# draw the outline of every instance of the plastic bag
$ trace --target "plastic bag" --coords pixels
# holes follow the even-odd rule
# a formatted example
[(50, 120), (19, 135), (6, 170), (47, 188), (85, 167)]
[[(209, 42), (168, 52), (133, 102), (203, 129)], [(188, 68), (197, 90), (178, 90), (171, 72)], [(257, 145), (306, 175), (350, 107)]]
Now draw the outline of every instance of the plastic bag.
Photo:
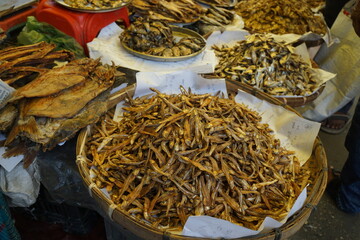
[(0, 168), (0, 187), (2, 191), (9, 199), (9, 205), (13, 207), (27, 207), (35, 203), (39, 193), (40, 185), (40, 178), (38, 166), (36, 159), (29, 167), (25, 169), (21, 161), (14, 169), (9, 172), (7, 172), (4, 168)]
[(29, 16), (25, 26), (19, 34), (17, 38), (18, 43), (24, 45), (28, 45), (36, 43), (43, 41), (56, 44), (57, 47), (56, 50), (60, 50), (65, 49), (74, 52), (76, 58), (81, 58), (85, 57), (84, 50), (82, 46), (72, 37), (62, 32), (51, 25), (47, 23), (43, 22), (39, 22), (34, 16)]
[(75, 162), (76, 156), (76, 136), (60, 146), (59, 145), (50, 151), (42, 152), (37, 156), (41, 178), (41, 182), (53, 200), (59, 204), (64, 203), (74, 206), (87, 208), (96, 210), (97, 206), (95, 200), (90, 196), (88, 188), (84, 184)]

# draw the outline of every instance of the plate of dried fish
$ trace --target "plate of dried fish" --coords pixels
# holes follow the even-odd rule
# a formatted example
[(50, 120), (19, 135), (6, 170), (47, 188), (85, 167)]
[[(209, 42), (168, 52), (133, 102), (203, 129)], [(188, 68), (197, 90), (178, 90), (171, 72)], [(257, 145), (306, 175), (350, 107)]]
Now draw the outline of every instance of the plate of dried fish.
[(194, 57), (204, 51), (206, 43), (205, 39), (199, 34), (189, 29), (169, 25), (168, 23), (160, 21), (147, 21), (145, 22), (138, 18), (133, 24), (120, 35), (120, 41), (125, 50), (134, 55), (142, 58), (155, 61), (172, 62), (186, 60)]
[[(309, 164), (300, 168), (296, 161), (287, 150), (280, 147), (278, 142), (270, 136), (269, 127), (258, 122), (259, 116), (250, 109), (240, 107), (230, 99), (226, 99), (208, 94), (197, 95), (185, 90), (179, 95), (171, 95), (163, 94), (154, 89), (157, 94), (148, 98), (144, 97), (131, 99), (135, 88), (133, 84), (119, 92), (119, 101), (127, 99), (126, 113), (121, 124), (112, 122), (113, 112), (109, 112), (99, 123), (82, 131), (78, 138), (77, 149), (77, 163), (81, 176), (96, 200), (115, 222), (125, 227), (138, 236), (147, 239), (161, 239), (165, 233), (171, 239), (189, 239), (173, 232), (179, 232), (189, 215), (207, 215), (222, 218), (249, 228), (254, 229), (268, 213), (278, 219), (293, 201), (293, 197), (299, 193), (300, 189), (309, 183), (307, 203), (313, 205), (317, 204), (326, 187), (326, 171), (321, 171), (326, 165), (326, 156), (319, 139), (315, 142)], [(302, 226), (311, 213), (311, 209), (303, 207), (299, 213), (281, 227), (284, 235), (290, 236)], [(273, 239), (275, 232), (268, 232), (267, 236), (261, 235), (261, 239)], [(261, 95), (275, 104), (281, 104), (278, 100)], [(109, 198), (99, 189), (105, 189), (111, 194)], [(235, 92), (238, 88), (230, 82), (231, 91)], [(266, 146), (271, 147), (265, 151)]]
[(127, 5), (132, 1), (130, 0), (107, 0), (109, 1), (97, 0), (92, 1), (90, 0), (56, 0), (54, 1), (65, 7), (75, 11), (85, 12), (92, 13), (101, 13), (114, 11), (126, 6)]

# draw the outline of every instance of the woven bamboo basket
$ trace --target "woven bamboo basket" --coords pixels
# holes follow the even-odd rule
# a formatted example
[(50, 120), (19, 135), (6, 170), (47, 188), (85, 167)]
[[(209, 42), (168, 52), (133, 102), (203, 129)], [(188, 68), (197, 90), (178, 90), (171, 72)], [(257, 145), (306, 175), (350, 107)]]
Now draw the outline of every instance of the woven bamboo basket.
[[(86, 157), (86, 148), (85, 144), (88, 136), (91, 136), (91, 125), (82, 130), (78, 137), (76, 149), (77, 157), (76, 162), (84, 183), (88, 188), (90, 193), (99, 205), (103, 211), (105, 211), (114, 222), (129, 230), (140, 238), (150, 240), (170, 239), (193, 240), (205, 240), (205, 238), (189, 237), (175, 234), (157, 229), (135, 220), (123, 212), (107, 197), (104, 194), (91, 180), (88, 164), (89, 160)], [(237, 239), (255, 239), (257, 240), (286, 239), (296, 233), (303, 225), (309, 217), (312, 211), (319, 201), (325, 190), (327, 179), (327, 161), (325, 152), (322, 144), (319, 138), (316, 138), (313, 148), (312, 154), (309, 160), (305, 163), (303, 167), (307, 168), (311, 171), (306, 202), (302, 208), (290, 218), (288, 219), (286, 223), (279, 228), (274, 229), (270, 232), (262, 233), (253, 236)], [(109, 109), (117, 103), (125, 99), (126, 96), (132, 96), (136, 85), (132, 85), (116, 93), (109, 102)], [(273, 104), (280, 105), (289, 110), (295, 112), (297, 112), (279, 100), (271, 97), (264, 93), (259, 91), (255, 95), (261, 99), (266, 100)], [(228, 93), (235, 93), (239, 87), (231, 82), (227, 82)], [(247, 89), (241, 89), (250, 93)]]
[[(322, 84), (317, 91), (316, 91), (310, 95), (306, 96), (294, 96), (288, 97), (284, 96), (280, 96), (272, 97), (277, 99), (283, 103), (290, 106), (291, 107), (299, 107), (307, 104), (310, 103), (316, 99), (322, 92), (325, 87), (325, 84)], [(233, 82), (234, 85), (238, 85), (238, 88), (242, 89), (254, 95), (255, 96), (260, 96), (260, 92), (261, 93), (267, 94), (261, 90), (253, 87), (247, 84), (239, 82), (240, 81), (226, 80), (232, 82)]]
[[(273, 98), (280, 100), (283, 104), (289, 105), (291, 107), (300, 107), (309, 103), (313, 102), (323, 91), (325, 87), (325, 83), (320, 86), (319, 86), (318, 90), (307, 96), (273, 96), (269, 94), (264, 93), (261, 89), (256, 88), (250, 85), (237, 81), (228, 79), (225, 81), (231, 82), (234, 86), (254, 95), (255, 96), (261, 96), (266, 98), (261, 98), (267, 100)], [(217, 76), (212, 73), (207, 73), (209, 74), (203, 74), (201, 75), (205, 78), (211, 79), (214, 78), (218, 78)], [(319, 68), (318, 64), (315, 61), (311, 60), (311, 64), (313, 68)], [(269, 96), (265, 97), (265, 95)]]

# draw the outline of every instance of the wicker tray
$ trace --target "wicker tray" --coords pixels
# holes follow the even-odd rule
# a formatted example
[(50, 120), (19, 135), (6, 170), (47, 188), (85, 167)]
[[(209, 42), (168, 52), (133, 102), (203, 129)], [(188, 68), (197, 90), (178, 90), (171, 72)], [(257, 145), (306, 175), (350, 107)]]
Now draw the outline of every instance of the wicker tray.
[[(109, 217), (116, 223), (127, 229), (141, 238), (150, 240), (171, 239), (193, 239), (201, 240), (206, 238), (188, 237), (165, 232), (137, 221), (124, 213), (108, 198), (104, 194), (95, 184), (91, 182), (88, 164), (89, 160), (86, 158), (85, 151), (86, 153), (85, 145), (87, 138), (91, 133), (91, 125), (82, 130), (78, 137), (76, 149), (77, 157), (76, 162), (85, 185), (89, 188), (89, 192), (104, 211), (108, 213)], [(311, 157), (303, 167), (308, 168), (311, 174), (308, 190), (308, 195), (304, 206), (298, 212), (288, 219), (286, 223), (279, 228), (273, 230), (265, 234), (260, 234), (240, 239), (257, 239), (261, 240), (280, 239), (286, 239), (296, 233), (303, 225), (309, 217), (313, 209), (318, 203), (325, 190), (327, 179), (327, 161), (325, 151), (319, 138), (316, 138)], [(116, 103), (124, 100), (127, 95), (132, 96), (135, 89), (135, 85), (131, 85), (114, 95), (109, 103), (109, 108), (113, 107)], [(266, 100), (274, 104), (281, 105), (285, 108), (296, 113), (293, 109), (279, 100), (272, 97), (262, 92), (258, 91), (255, 95), (261, 99)], [(227, 87), (230, 94), (235, 93), (239, 86), (231, 82), (227, 82)], [(247, 89), (241, 89), (247, 92)]]
[(270, 96), (271, 95), (265, 93), (261, 90), (257, 88), (255, 88), (247, 84), (232, 80), (226, 80), (228, 81), (233, 83), (233, 84), (238, 86), (238, 88), (242, 89), (254, 95), (255, 96), (259, 96), (260, 92), (265, 94), (269, 96), (275, 98), (279, 100), (283, 103), (290, 106), (291, 107), (299, 107), (310, 103), (316, 99), (322, 92), (325, 87), (325, 84), (322, 84), (317, 91), (316, 91), (310, 95), (306, 96), (287, 97), (285, 96)]
[[(236, 86), (241, 89), (256, 96), (262, 96), (261, 100), (262, 99), (269, 100), (267, 99), (275, 98), (279, 100), (284, 104), (288, 105), (291, 107), (300, 107), (307, 104), (312, 102), (313, 101), (321, 94), (325, 87), (325, 83), (320, 86), (317, 91), (313, 92), (311, 95), (305, 96), (293, 96), (289, 97), (283, 96), (273, 96), (269, 94), (264, 93), (261, 89), (255, 88), (252, 86), (238, 81), (227, 79), (226, 80), (226, 81), (231, 82), (233, 86)], [(219, 78), (213, 73), (209, 73), (205, 74), (202, 74), (203, 77), (208, 79)], [(311, 60), (311, 64), (313, 68), (319, 68), (318, 64), (313, 60)], [(267, 95), (267, 97), (264, 96)]]

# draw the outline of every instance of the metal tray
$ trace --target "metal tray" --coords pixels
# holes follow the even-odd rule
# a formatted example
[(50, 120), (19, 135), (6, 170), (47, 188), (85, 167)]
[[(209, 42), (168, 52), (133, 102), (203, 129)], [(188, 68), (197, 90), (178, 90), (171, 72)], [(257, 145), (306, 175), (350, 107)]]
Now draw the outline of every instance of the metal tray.
[(205, 50), (206, 44), (206, 40), (199, 34), (189, 29), (173, 26), (171, 26), (174, 37), (194, 37), (198, 38), (202, 40), (204, 44), (204, 47), (200, 50), (196, 52), (189, 55), (176, 57), (165, 57), (152, 55), (143, 53), (143, 52), (136, 51), (127, 46), (122, 40), (122, 38), (120, 41), (125, 50), (134, 55), (145, 59), (150, 60), (164, 62), (174, 62), (186, 60), (192, 58), (196, 56)]
[(237, 4), (240, 1), (236, 0), (229, 0), (229, 4), (224, 5), (220, 4), (215, 4), (210, 2), (206, 0), (195, 0), (198, 2), (205, 5), (210, 6), (212, 5), (217, 7), (230, 8), (234, 8)]
[(104, 13), (118, 10), (124, 7), (130, 3), (132, 1), (130, 0), (120, 0), (119, 3), (120, 4), (118, 7), (112, 8), (93, 8), (95, 9), (79, 8), (73, 7), (64, 2), (64, 0), (55, 0), (55, 2), (71, 10), (82, 12), (91, 13)]
[(36, 3), (38, 1), (36, 0), (20, 0), (16, 1), (12, 0), (1, 0), (0, 7), (0, 17), (2, 17), (10, 14), (23, 9), (32, 5)]

